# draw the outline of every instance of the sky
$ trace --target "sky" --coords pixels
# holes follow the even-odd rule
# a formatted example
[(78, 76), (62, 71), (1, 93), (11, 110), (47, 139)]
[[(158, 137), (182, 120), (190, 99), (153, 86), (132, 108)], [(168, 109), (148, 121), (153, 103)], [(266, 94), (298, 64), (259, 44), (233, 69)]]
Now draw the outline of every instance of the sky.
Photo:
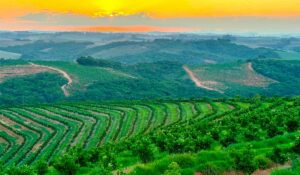
[(287, 34), (300, 32), (300, 0), (171, 0), (68, 0), (0, 0), (0, 30), (24, 31), (25, 30), (50, 31), (66, 31), (115, 32), (151, 32), (155, 31), (166, 32), (210, 32), (233, 33), (280, 33)]

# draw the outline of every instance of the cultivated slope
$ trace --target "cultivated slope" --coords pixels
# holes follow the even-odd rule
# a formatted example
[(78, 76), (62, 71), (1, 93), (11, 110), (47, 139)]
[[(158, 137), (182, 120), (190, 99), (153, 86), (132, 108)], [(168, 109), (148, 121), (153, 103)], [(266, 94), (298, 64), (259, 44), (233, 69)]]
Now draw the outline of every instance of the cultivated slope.
[(112, 104), (90, 103), (85, 103), (58, 105), (21, 107), (5, 108), (0, 110), (0, 123), (1, 131), (0, 133), (2, 154), (0, 155), (0, 159), (7, 164), (30, 164), (41, 158), (51, 161), (55, 157), (68, 150), (75, 145), (80, 145), (86, 148), (94, 147), (101, 144), (111, 141), (115, 142), (139, 134), (151, 131), (156, 128), (199, 117), (201, 112), (204, 111), (201, 115), (203, 117), (211, 112), (216, 107), (227, 111), (233, 109), (229, 104), (214, 102), (212, 104), (199, 101), (193, 101), (189, 102), (163, 102), (159, 103), (153, 102), (150, 103), (136, 102)]

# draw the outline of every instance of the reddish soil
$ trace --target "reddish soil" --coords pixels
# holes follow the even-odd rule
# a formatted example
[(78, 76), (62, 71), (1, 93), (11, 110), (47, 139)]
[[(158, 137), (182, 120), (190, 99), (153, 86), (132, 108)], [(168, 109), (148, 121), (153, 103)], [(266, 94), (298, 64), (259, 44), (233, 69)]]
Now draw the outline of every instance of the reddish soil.
[(189, 76), (192, 81), (194, 82), (197, 87), (212, 91), (215, 91), (221, 93), (225, 93), (217, 89), (213, 88), (212, 88), (206, 85), (216, 85), (217, 83), (218, 82), (208, 81), (206, 83), (201, 81), (194, 72), (187, 67), (188, 66), (183, 66), (183, 68)]
[(22, 76), (35, 74), (48, 71), (50, 70), (45, 68), (40, 67), (36, 67), (31, 65), (19, 65), (17, 66), (10, 66), (4, 67), (0, 69), (0, 82), (8, 78), (19, 76)]

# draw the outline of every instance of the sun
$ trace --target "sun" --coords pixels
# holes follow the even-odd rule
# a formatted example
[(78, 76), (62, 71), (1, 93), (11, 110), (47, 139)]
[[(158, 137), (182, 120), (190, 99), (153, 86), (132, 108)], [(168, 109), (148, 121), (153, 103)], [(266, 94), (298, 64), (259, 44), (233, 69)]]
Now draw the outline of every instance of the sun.
[(125, 13), (124, 4), (122, 1), (118, 0), (110, 0), (108, 1), (94, 1), (94, 6), (96, 7), (97, 11), (93, 13), (93, 16), (98, 17), (109, 17), (126, 16), (131, 14), (127, 12), (126, 11)]

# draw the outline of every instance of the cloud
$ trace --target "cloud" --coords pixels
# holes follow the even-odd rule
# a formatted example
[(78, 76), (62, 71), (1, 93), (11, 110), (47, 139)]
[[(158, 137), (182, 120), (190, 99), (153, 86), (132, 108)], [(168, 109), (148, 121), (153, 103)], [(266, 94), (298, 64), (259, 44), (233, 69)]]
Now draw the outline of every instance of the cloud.
[(209, 17), (240, 16), (300, 16), (300, 0), (240, 0), (177, 0), (173, 1), (163, 0), (149, 0), (151, 1), (141, 0), (73, 0), (13, 0), (0, 0), (0, 17), (10, 18), (22, 16), (32, 13), (47, 13), (64, 14), (66, 13), (78, 15), (82, 15), (92, 17), (105, 17), (130, 16), (140, 14), (144, 14), (152, 18), (176, 18)]
[(153, 0), (149, 1), (135, 0), (87, 0), (83, 1), (75, 0), (66, 0), (62, 1), (54, 0), (9, 0), (0, 0), (0, 30), (65, 30), (69, 29), (80, 30), (125, 30), (129, 29), (137, 31), (134, 29), (147, 31), (151, 30), (172, 31), (193, 31), (198, 30), (212, 32), (216, 31), (229, 32), (285, 32), (292, 33), (297, 32), (300, 27), (300, 0), (247, 0), (181, 0), (171, 1)]

